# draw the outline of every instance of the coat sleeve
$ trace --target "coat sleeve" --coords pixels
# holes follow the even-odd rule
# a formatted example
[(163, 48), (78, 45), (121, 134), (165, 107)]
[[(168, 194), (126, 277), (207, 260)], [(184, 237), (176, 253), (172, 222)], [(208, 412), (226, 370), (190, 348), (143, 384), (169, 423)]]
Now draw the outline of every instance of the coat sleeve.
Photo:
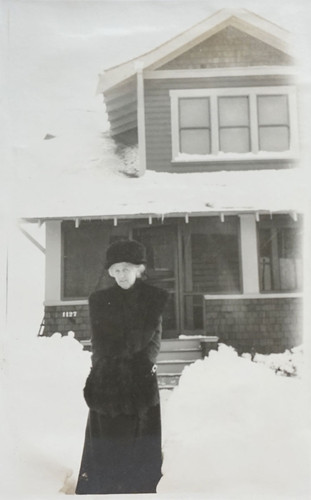
[(103, 297), (96, 292), (95, 292), (89, 296), (89, 318), (91, 330), (92, 363), (95, 362), (97, 358), (101, 358), (109, 353), (106, 353), (105, 332), (105, 321), (103, 309)]
[(151, 312), (153, 327), (153, 332), (145, 349), (144, 349), (147, 356), (152, 363), (156, 363), (156, 360), (160, 350), (162, 334), (162, 317), (163, 311), (168, 300), (169, 295), (167, 291), (159, 288), (154, 288), (154, 300), (152, 301)]
[(94, 343), (96, 346), (96, 340), (98, 337), (100, 333), (100, 319), (98, 314), (98, 310), (99, 308), (97, 295), (95, 293), (90, 295), (89, 300), (89, 317), (91, 330), (91, 334), (92, 350), (94, 349)]
[(154, 333), (145, 349), (145, 353), (150, 360), (151, 362), (156, 363), (156, 360), (160, 350), (162, 333), (162, 316), (159, 316), (158, 321), (158, 323), (154, 331)]

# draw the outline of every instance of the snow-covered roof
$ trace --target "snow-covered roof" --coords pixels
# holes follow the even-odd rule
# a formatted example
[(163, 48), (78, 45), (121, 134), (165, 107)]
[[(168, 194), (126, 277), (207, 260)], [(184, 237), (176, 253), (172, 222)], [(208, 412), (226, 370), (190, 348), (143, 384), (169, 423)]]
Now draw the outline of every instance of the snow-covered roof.
[(189, 29), (156, 48), (129, 61), (105, 70), (99, 79), (98, 89), (98, 93), (104, 92), (116, 86), (132, 77), (137, 71), (137, 62), (145, 69), (156, 69), (185, 51), (220, 31), (228, 26), (232, 26), (245, 32), (253, 36), (277, 49), (289, 54), (289, 32), (252, 12), (245, 9), (221, 9)]
[(79, 172), (78, 177), (72, 173), (63, 173), (61, 177), (41, 182), (25, 182), (16, 196), (20, 203), (14, 205), (20, 218), (35, 220), (74, 218), (90, 219), (94, 218), (161, 217), (204, 214), (209, 215), (222, 213), (277, 212), (304, 211), (303, 189), (304, 181), (299, 169), (248, 171), (178, 174), (149, 171), (142, 177), (131, 178), (116, 170), (116, 158), (114, 168), (110, 170), (99, 164)]
[(248, 212), (252, 211), (275, 212), (303, 211), (305, 183), (303, 171), (299, 168), (280, 170), (230, 171), (190, 173), (171, 173), (148, 171), (141, 177), (130, 177), (137, 169), (137, 149), (128, 147), (120, 151), (107, 131), (102, 133), (101, 104), (93, 110), (83, 109), (68, 109), (63, 111), (54, 127), (45, 130), (23, 145), (14, 146), (12, 153), (12, 167), (6, 181), (1, 199), (5, 211), (14, 217), (32, 220), (75, 218), (101, 218), (151, 216), (157, 217), (179, 215)]

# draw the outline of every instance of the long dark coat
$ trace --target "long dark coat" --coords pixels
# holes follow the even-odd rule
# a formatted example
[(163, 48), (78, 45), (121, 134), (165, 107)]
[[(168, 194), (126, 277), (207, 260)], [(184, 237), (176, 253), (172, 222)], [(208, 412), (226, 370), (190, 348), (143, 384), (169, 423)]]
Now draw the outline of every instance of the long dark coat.
[(97, 291), (90, 296), (89, 303), (92, 334), (92, 368), (84, 389), (84, 397), (90, 409), (87, 424), (81, 466), (76, 490), (76, 494), (153, 493), (161, 477), (161, 429), (159, 393), (154, 363), (160, 348), (161, 334), (161, 316), (167, 297), (167, 292), (138, 280), (131, 289), (125, 290), (116, 285), (106, 290)]

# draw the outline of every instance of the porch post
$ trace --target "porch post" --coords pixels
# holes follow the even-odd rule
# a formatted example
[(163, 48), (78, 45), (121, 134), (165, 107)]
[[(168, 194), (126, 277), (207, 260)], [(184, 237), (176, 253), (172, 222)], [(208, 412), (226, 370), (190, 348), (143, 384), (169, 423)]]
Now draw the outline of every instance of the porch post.
[(61, 301), (61, 228), (61, 221), (50, 221), (46, 223), (46, 260), (45, 283), (45, 302), (50, 301)]
[(243, 214), (239, 216), (240, 218), (241, 244), (242, 275), (243, 291), (244, 294), (258, 294), (260, 291), (259, 282), (258, 259), (257, 234), (255, 214)]
[(140, 61), (136, 61), (135, 67), (137, 74), (137, 118), (139, 157), (139, 174), (140, 176), (144, 174), (146, 169), (146, 146), (145, 123), (145, 109), (144, 86), (143, 63)]

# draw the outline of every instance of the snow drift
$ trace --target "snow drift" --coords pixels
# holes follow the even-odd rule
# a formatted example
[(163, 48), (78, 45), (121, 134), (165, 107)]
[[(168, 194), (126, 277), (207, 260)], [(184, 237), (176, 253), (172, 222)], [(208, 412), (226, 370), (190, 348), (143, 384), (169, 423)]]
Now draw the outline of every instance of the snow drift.
[(308, 425), (307, 401), (302, 381), (296, 378), (288, 378), (275, 375), (273, 371), (265, 366), (240, 357), (232, 348), (221, 345), (219, 351), (211, 351), (208, 358), (199, 361), (184, 370), (179, 386), (175, 389), (167, 405), (164, 424), (164, 452), (163, 477), (158, 487), (159, 493), (205, 493), (210, 498), (275, 498), (307, 498), (310, 494), (310, 458), (309, 453), (310, 433)]

